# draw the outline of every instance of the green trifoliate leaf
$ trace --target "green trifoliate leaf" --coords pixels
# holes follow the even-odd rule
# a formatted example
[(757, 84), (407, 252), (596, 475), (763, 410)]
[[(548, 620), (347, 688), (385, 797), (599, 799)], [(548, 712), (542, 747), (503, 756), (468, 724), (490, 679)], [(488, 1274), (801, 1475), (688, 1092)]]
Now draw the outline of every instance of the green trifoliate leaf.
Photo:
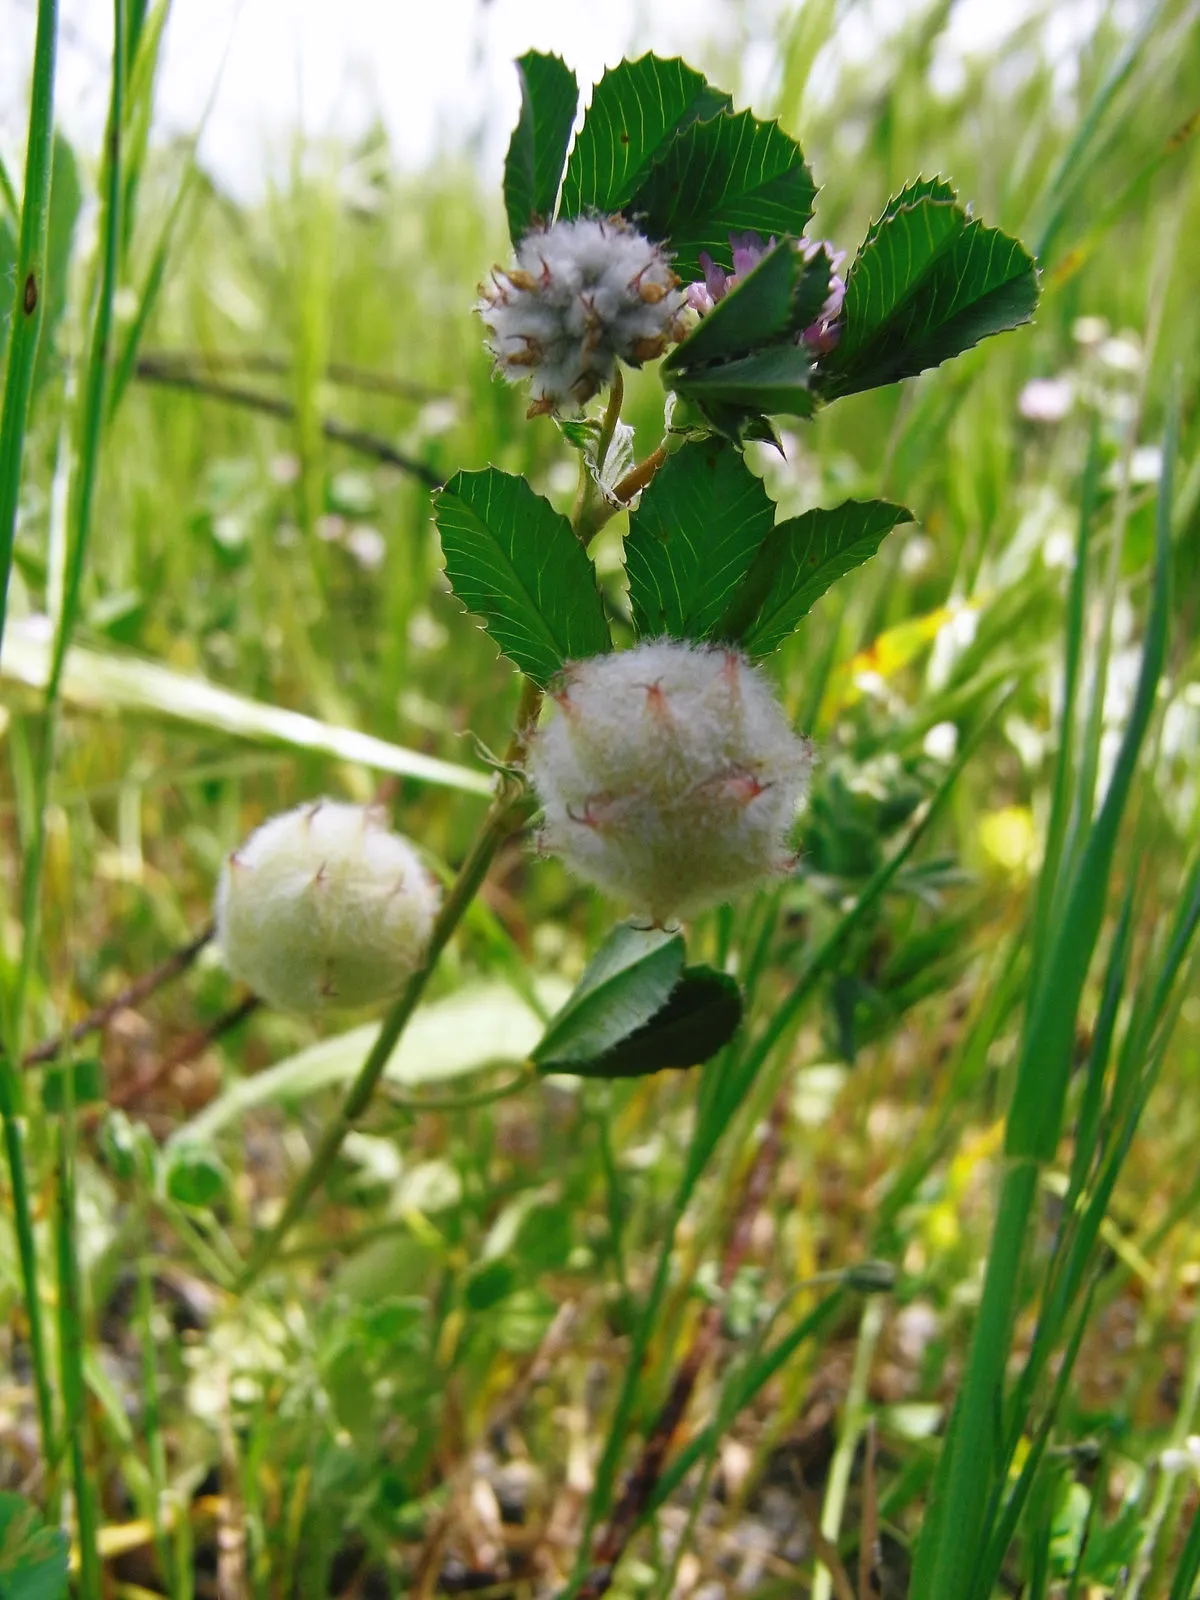
[(830, 288), (830, 262), (823, 249), (807, 261), (794, 242), (786, 239), (767, 251), (751, 271), (739, 279), (663, 364), (663, 380), (681, 398), (695, 403), (716, 430), (742, 442), (750, 438), (774, 440), (774, 433), (766, 419), (769, 413), (811, 416), (818, 399), (812, 388), (815, 356), (799, 336), (819, 318)]
[(874, 555), (888, 531), (913, 518), (906, 508), (884, 501), (850, 502), (831, 510), (817, 509), (778, 524), (762, 545), (744, 583), (735, 592), (716, 632), (717, 636), (737, 644), (752, 656), (766, 656), (780, 645), (834, 581)]
[(738, 451), (723, 441), (710, 438), (686, 443), (660, 469), (630, 518), (625, 554), (635, 626), (640, 637), (653, 638), (666, 633), (678, 638), (707, 638), (722, 617), (773, 524), (773, 506), (761, 481), (750, 471)]
[(592, 567), (566, 519), (521, 478), (490, 469), (457, 473), (436, 497), (435, 512), (451, 588), (468, 611), (481, 617), (500, 650), (534, 681), (544, 686), (567, 661), (607, 652), (611, 644)]
[(69, 1547), (67, 1538), (59, 1529), (46, 1527), (38, 1511), (21, 1495), (5, 1492), (0, 1494), (0, 1595), (5, 1600), (58, 1600), (67, 1593)]
[(578, 102), (578, 86), (575, 76), (557, 56), (530, 51), (516, 62), (522, 93), (521, 113), (509, 144), (504, 171), (504, 195), (510, 234), (514, 247), (536, 222), (552, 220)]
[(721, 114), (679, 129), (655, 159), (624, 207), (651, 238), (669, 241), (677, 273), (686, 280), (700, 277), (699, 254), (706, 251), (721, 266), (732, 266), (730, 234), (750, 230), (766, 240), (773, 236), (800, 236), (808, 222), (816, 189), (798, 145), (773, 122), (762, 122), (748, 112)]
[(531, 1059), (545, 1072), (581, 1072), (592, 1062), (603, 1058), (661, 1011), (681, 977), (685, 954), (683, 937), (656, 929), (640, 929), (626, 923), (617, 926), (595, 955), (562, 1009), (552, 1020)]
[(562, 189), (560, 214), (569, 219), (591, 210), (606, 212), (624, 210), (659, 153), (679, 129), (698, 119), (709, 118), (730, 105), (729, 96), (710, 87), (702, 76), (677, 58), (665, 59), (647, 54), (633, 61), (624, 61), (606, 73), (595, 88), (586, 119), (570, 155)]
[(734, 1036), (743, 1016), (743, 998), (735, 978), (706, 966), (687, 967), (665, 1005), (645, 1024), (615, 1045), (605, 1056), (571, 1070), (578, 1075), (609, 1078), (643, 1076), (662, 1070), (690, 1068), (710, 1059)]
[(920, 180), (894, 199), (871, 229), (848, 274), (840, 342), (822, 362), (818, 387), (823, 397), (834, 397), (890, 383), (940, 364), (991, 335), (1017, 327), (1031, 318), (1039, 296), (1035, 264), (1018, 240), (970, 218), (941, 180)]

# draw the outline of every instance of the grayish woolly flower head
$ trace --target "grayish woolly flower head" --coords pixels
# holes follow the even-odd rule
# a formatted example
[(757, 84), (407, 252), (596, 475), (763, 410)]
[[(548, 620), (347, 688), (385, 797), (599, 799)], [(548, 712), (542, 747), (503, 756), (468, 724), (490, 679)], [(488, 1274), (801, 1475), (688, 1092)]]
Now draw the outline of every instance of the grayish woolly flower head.
[(481, 286), (477, 309), (490, 333), (489, 346), (499, 373), (511, 384), (528, 378), (533, 399), (529, 415), (576, 409), (612, 381), (618, 359), (635, 366), (661, 355), (680, 331), (677, 321), (685, 299), (663, 251), (618, 216), (564, 221), (528, 233), (518, 246), (516, 267), (494, 270), (491, 281)]
[(387, 830), (386, 816), (378, 809), (321, 800), (271, 818), (228, 858), (219, 882), (215, 906), (217, 940), (230, 972), (278, 1009), (301, 1012), (360, 1007), (394, 994), (424, 956), (440, 896), (408, 840)]
[(790, 867), (786, 838), (806, 789), (812, 759), (809, 741), (794, 734), (767, 680), (736, 651), (658, 639), (570, 665), (554, 698), (556, 705), (531, 742), (526, 765), (544, 813), (543, 845), (583, 878), (661, 923), (694, 914)]

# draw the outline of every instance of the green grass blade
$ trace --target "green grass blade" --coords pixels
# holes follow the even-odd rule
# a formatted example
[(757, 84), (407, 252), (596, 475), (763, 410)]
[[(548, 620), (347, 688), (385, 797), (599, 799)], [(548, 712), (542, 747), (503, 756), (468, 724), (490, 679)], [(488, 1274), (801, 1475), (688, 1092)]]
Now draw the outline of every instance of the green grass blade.
[(50, 198), (58, 6), (55, 0), (39, 0), (25, 177), (12, 316), (0, 420), (0, 644), (4, 634), (9, 576), (12, 560), (27, 418), (45, 299), (45, 276)]
[(1012, 1158), (1053, 1159), (1061, 1128), (1073, 1036), (1078, 1005), (1103, 916), (1110, 873), (1118, 835), (1165, 660), (1169, 607), (1169, 575), (1171, 544), (1171, 489), (1178, 434), (1178, 403), (1173, 403), (1167, 422), (1157, 514), (1154, 584), (1137, 690), (1105, 798), (1084, 843), (1072, 874), (1060, 922), (1052, 932), (1046, 956), (1046, 976), (1036, 990), (1008, 1123), (1005, 1149)]
[[(175, 720), (202, 731), (215, 731), (257, 743), (322, 753), (335, 759), (473, 795), (486, 796), (492, 792), (493, 777), (296, 711), (255, 701), (199, 678), (149, 661), (75, 645), (69, 652), (60, 687), (63, 701), (74, 707), (99, 713), (123, 712)], [(49, 643), (39, 622), (14, 621), (0, 663), (0, 681), (38, 689), (47, 686), (51, 659)]]
[[(28, 412), (44, 305), (50, 198), (57, 29), (57, 0), (39, 0), (23, 204), (21, 214), (15, 290), (0, 420), (0, 648), (3, 642)], [(54, 1462), (53, 1409), (38, 1284), (37, 1253), (25, 1152), (21, 1086), (15, 1069), (6, 1064), (19, 1058), (20, 1012), (20, 977), (15, 997), (4, 992), (0, 1018), (5, 1036), (6, 1056), (0, 1063), (0, 1115), (11, 1182), (13, 1219), (29, 1328), (34, 1386), (43, 1453), (47, 1462)]]

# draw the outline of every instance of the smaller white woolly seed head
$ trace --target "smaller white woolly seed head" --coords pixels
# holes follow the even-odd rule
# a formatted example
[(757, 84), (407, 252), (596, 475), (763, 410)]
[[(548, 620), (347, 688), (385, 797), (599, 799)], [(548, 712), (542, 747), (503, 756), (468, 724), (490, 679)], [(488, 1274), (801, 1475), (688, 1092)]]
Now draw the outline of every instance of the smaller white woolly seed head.
[(544, 722), (531, 740), (526, 767), (545, 815), (541, 843), (581, 877), (661, 924), (692, 915), (790, 868), (787, 836), (807, 787), (812, 746), (793, 732), (768, 681), (737, 651), (672, 640), (657, 640), (568, 665)]
[(663, 354), (670, 340), (679, 337), (685, 297), (662, 249), (638, 232), (619, 216), (562, 221), (530, 232), (519, 242), (515, 267), (494, 270), (490, 281), (482, 285), (477, 309), (490, 333), (489, 347), (495, 359), (495, 370), (511, 384), (529, 379), (533, 400), (529, 415), (576, 409), (612, 381), (618, 359), (635, 366)]
[(304, 1013), (366, 1006), (395, 993), (424, 957), (440, 894), (408, 840), (388, 830), (385, 814), (379, 809), (321, 800), (269, 819), (227, 858), (216, 892), (216, 938), (230, 972), (278, 1009)]

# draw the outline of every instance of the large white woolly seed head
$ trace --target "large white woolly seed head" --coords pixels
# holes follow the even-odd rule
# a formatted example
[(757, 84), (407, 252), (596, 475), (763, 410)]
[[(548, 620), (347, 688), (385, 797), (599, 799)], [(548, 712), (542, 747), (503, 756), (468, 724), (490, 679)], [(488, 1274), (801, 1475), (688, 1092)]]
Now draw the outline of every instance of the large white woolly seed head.
[(321, 800), (271, 818), (230, 855), (222, 872), (215, 901), (216, 937), (230, 972), (276, 1008), (299, 1012), (361, 1007), (394, 994), (424, 957), (440, 894), (407, 839), (388, 831), (385, 815), (379, 809)]
[(510, 383), (529, 379), (533, 401), (529, 415), (578, 408), (612, 380), (618, 359), (635, 366), (661, 355), (680, 331), (679, 317), (686, 299), (663, 251), (619, 216), (562, 221), (527, 234), (518, 246), (516, 267), (494, 270), (491, 281), (481, 286), (477, 308), (490, 333), (489, 348), (495, 358), (495, 369)]
[(671, 640), (657, 640), (569, 665), (546, 719), (531, 741), (526, 767), (544, 812), (543, 845), (583, 878), (661, 924), (697, 913), (789, 868), (787, 837), (806, 789), (811, 763), (811, 744), (793, 732), (767, 680), (736, 651)]

